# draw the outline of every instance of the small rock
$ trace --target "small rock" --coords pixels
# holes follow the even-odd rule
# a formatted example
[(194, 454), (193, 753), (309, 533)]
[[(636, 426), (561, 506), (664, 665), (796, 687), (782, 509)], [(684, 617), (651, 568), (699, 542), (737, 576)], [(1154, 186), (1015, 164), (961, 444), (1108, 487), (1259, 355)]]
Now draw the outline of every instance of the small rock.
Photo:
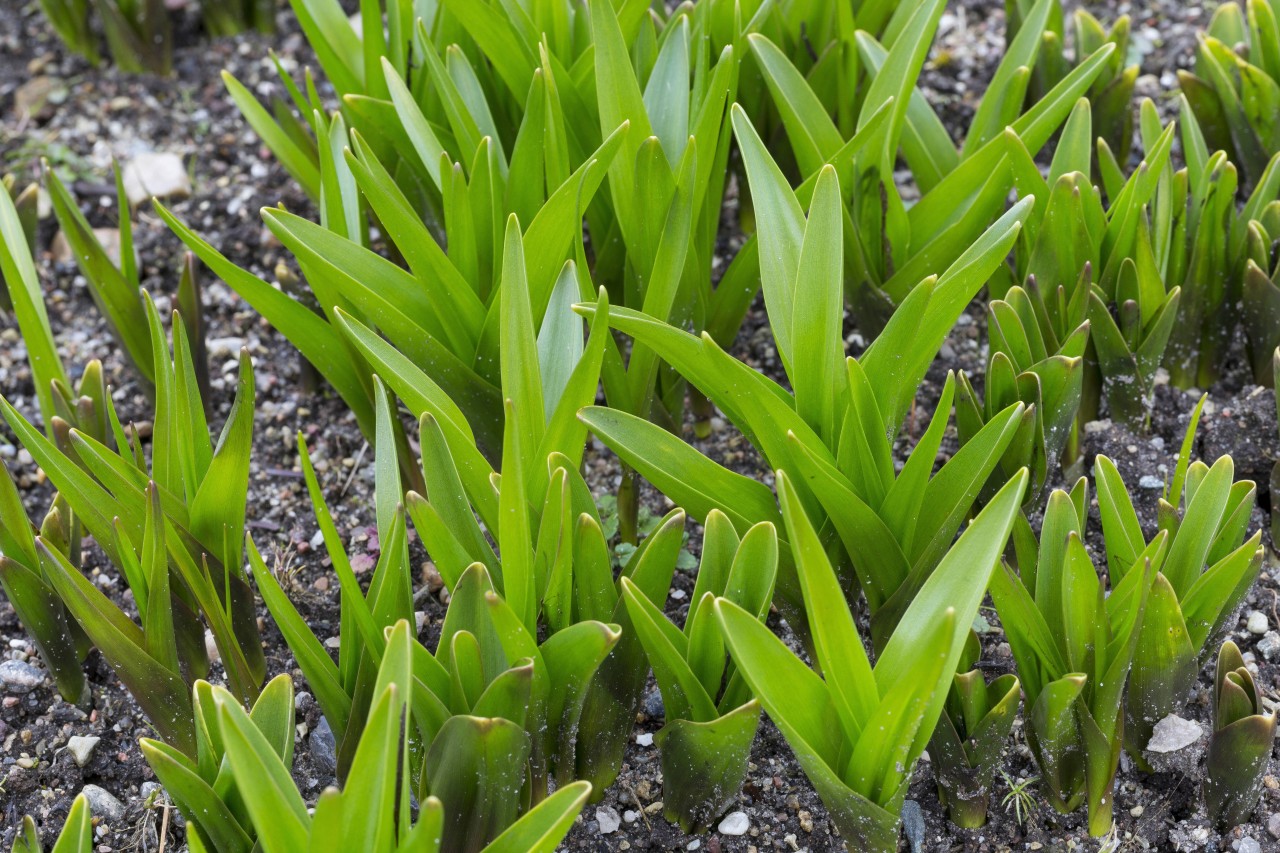
[(1267, 633), (1269, 629), (1268, 621), (1266, 615), (1260, 611), (1256, 610), (1249, 613), (1246, 626), (1248, 631), (1255, 635), (1263, 635)]
[(609, 806), (601, 806), (596, 809), (595, 815), (599, 828), (600, 834), (611, 834), (617, 831), (621, 825), (621, 818), (615, 809)]
[(903, 803), (901, 814), (903, 830), (911, 849), (912, 853), (919, 853), (923, 850), (926, 828), (921, 807), (915, 800), (908, 800)]
[(750, 828), (750, 821), (745, 812), (738, 810), (730, 813), (724, 817), (718, 826), (718, 832), (724, 835), (731, 836), (741, 836), (746, 834)]
[(1162, 489), (1164, 485), (1163, 481), (1159, 478), (1149, 474), (1142, 476), (1139, 481), (1139, 487), (1145, 489), (1153, 490)]
[(1280, 813), (1272, 813), (1268, 819), (1267, 832), (1275, 838), (1280, 839)]
[(337, 769), (336, 740), (329, 723), (326, 718), (322, 716), (319, 723), (310, 735), (311, 755), (312, 761), (316, 769), (328, 775), (334, 775)]
[(42, 75), (31, 78), (14, 91), (13, 108), (18, 119), (27, 118), (33, 120), (45, 118), (52, 114), (52, 107), (66, 99), (66, 88), (58, 78)]
[(663, 719), (665, 716), (665, 709), (662, 696), (659, 690), (655, 689), (646, 694), (643, 704), (644, 713), (651, 719)]
[(88, 802), (92, 816), (112, 822), (121, 820), (125, 813), (125, 808), (121, 801), (104, 789), (96, 785), (89, 784), (84, 786), (81, 792)]
[[(120, 245), (120, 233), (118, 228), (93, 228), (92, 232), (94, 236), (101, 245), (107, 256), (113, 264), (119, 267), (121, 262)], [(55, 263), (62, 264), (67, 264), (75, 261), (75, 256), (64, 232), (60, 229), (55, 235), (50, 247), (50, 252)], [(137, 255), (135, 246), (134, 259), (137, 264)]]
[(1266, 661), (1272, 661), (1280, 651), (1280, 633), (1273, 631), (1269, 631), (1256, 643), (1256, 648)]
[[(208, 339), (206, 343), (207, 352), (210, 358), (227, 358), (236, 356), (245, 345), (245, 339), (241, 337), (218, 337)], [(313, 547), (319, 547), (323, 542), (323, 533), (318, 531), (312, 542)]]
[(137, 206), (151, 198), (188, 198), (191, 193), (190, 181), (181, 157), (171, 152), (148, 152), (136, 156), (124, 166), (123, 179), (126, 195), (131, 205)]
[(1162, 753), (1169, 753), (1181, 750), (1195, 743), (1201, 737), (1202, 729), (1196, 722), (1184, 719), (1174, 713), (1157, 722), (1154, 727), (1152, 736), (1146, 748), (1149, 752)]
[(1257, 841), (1247, 836), (1240, 839), (1235, 849), (1239, 853), (1261, 853), (1261, 847)]
[(653, 733), (643, 733), (636, 736), (636, 741), (637, 745), (647, 747), (652, 746), (654, 738)]
[(16, 693), (26, 693), (38, 687), (43, 683), (45, 676), (42, 670), (26, 662), (14, 660), (6, 660), (0, 663), (0, 683), (6, 690)]
[(639, 813), (634, 810), (625, 810), (622, 816), (624, 822), (628, 824), (635, 823), (639, 818)]
[(78, 767), (86, 767), (96, 745), (100, 742), (100, 738), (96, 736), (73, 736), (68, 740), (67, 749)]

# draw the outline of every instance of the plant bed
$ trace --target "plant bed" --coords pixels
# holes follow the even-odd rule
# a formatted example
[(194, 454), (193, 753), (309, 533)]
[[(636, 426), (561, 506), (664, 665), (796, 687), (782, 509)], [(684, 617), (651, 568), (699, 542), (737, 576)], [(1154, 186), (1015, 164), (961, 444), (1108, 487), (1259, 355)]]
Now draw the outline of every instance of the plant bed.
[[(299, 67), (315, 60), (291, 15), (281, 13), (279, 34), (179, 45), (172, 79), (138, 77), (90, 66), (63, 51), (33, 6), (0, 19), (1, 170), (29, 171), (42, 156), (52, 163), (95, 228), (116, 224), (110, 158), (126, 162), (145, 150), (178, 153), (191, 174), (191, 196), (166, 205), (236, 265), (270, 281), (297, 264), (257, 215), (277, 203), (303, 217), (316, 218), (316, 207), (246, 125), (214, 72), (225, 67), (251, 91), (276, 84), (267, 49)], [(338, 637), (340, 621), (339, 586), (313, 514), (294, 438), (301, 430), (357, 578), (366, 585), (381, 554), (377, 525), (376, 459), (349, 407), (326, 388), (304, 390), (307, 372), (294, 346), (228, 286), (202, 270), (212, 391), (211, 425), (219, 427), (232, 409), (237, 352), (244, 346), (254, 360), (257, 399), (245, 525), (290, 599), (321, 642)], [(139, 737), (155, 736), (144, 713), (97, 651), (84, 664), (91, 694), (81, 708), (63, 701), (11, 605), (0, 598), (0, 631), (8, 676), (0, 685), (0, 850), (15, 843), (22, 815), (33, 815), (49, 843), (85, 785), (99, 786), (111, 799), (92, 798), (95, 849), (171, 849), (185, 844), (184, 825), (137, 746)], [(657, 681), (650, 674), (617, 780), (583, 810), (559, 849), (841, 850), (836, 826), (775, 723), (765, 716), (751, 748), (745, 783), (730, 811), (746, 816), (716, 830), (691, 836), (663, 817), (663, 780), (654, 736), (667, 721)], [(1018, 787), (1039, 774), (1026, 740), (1024, 707), (1000, 760), (986, 827), (960, 830), (942, 812), (930, 759), (918, 763), (907, 793), (901, 849), (987, 851), (1093, 849), (1084, 809), (1063, 816), (1048, 808), (1037, 782)], [(1273, 849), (1280, 844), (1280, 784), (1270, 763), (1255, 820), (1220, 836), (1201, 806), (1204, 738), (1146, 774), (1124, 756), (1115, 783), (1113, 850)], [(1248, 529), (1268, 531), (1270, 469), (1279, 456), (1274, 392), (1255, 386), (1238, 339), (1220, 377), (1209, 389), (1192, 457), (1233, 456), (1237, 479), (1253, 478), (1260, 488)], [(37, 262), (59, 351), (69, 366), (100, 357), (121, 421), (150, 421), (153, 408), (74, 265), (47, 252), (57, 228), (50, 215), (39, 223)], [(985, 2), (949, 4), (920, 84), (953, 136), (960, 139), (1004, 49), (1002, 11)], [(1108, 456), (1129, 485), (1145, 537), (1155, 535), (1159, 490), (1169, 478), (1198, 395), (1157, 381), (1149, 434), (1138, 434), (1110, 420), (1087, 423), (1081, 432), (1081, 459)], [(336, 779), (336, 746), (307, 680), (261, 599), (256, 604), (269, 676), (288, 674), (297, 692), (293, 779), (308, 804)], [(987, 359), (987, 306), (977, 299), (962, 313), (918, 387), (892, 456), (900, 467), (928, 426), (950, 371), (964, 371), (980, 386)], [(1165, 3), (1133, 25), (1146, 45), (1138, 94), (1169, 90), (1165, 78), (1194, 62), (1194, 30), (1207, 24), (1208, 11)], [(1226, 633), (1257, 667), (1257, 685), (1270, 698), (1280, 677), (1280, 647), (1267, 658), (1259, 644), (1280, 627), (1280, 582), (1269, 532), (1264, 532), (1267, 560)], [(140, 209), (134, 227), (143, 284), (162, 310), (175, 305), (183, 245), (148, 207)], [(725, 419), (715, 416), (704, 439), (689, 413), (682, 435), (702, 454), (773, 489), (777, 481), (768, 461)], [(440, 574), (411, 530), (409, 550), (420, 639), (434, 650), (450, 599)], [(762, 298), (756, 296), (729, 353), (753, 369), (788, 384)], [(21, 412), (35, 411), (35, 388), (18, 329), (7, 319), (0, 334), (0, 391)], [(33, 518), (46, 510), (54, 489), (6, 428), (0, 451)], [(704, 528), (692, 522), (663, 610), (678, 626), (690, 615)], [(989, 680), (1016, 670), (1000, 619), (988, 598), (980, 609), (981, 670)], [(582, 471), (596, 498), (615, 496), (626, 470), (602, 441), (589, 438)], [(134, 596), (100, 548), (90, 546), (85, 563), (92, 581), (130, 617), (140, 617)], [(723, 270), (742, 243), (736, 174), (727, 189), (715, 268)], [(15, 114), (16, 82), (44, 75), (56, 94), (35, 116)], [(1213, 670), (1203, 669), (1181, 716), (1211, 731)], [(638, 492), (642, 530), (675, 506), (644, 482)], [(808, 662), (801, 635), (774, 609), (765, 625)], [(860, 357), (866, 344), (851, 313), (843, 322), (848, 354)], [(954, 425), (948, 427), (938, 458), (945, 461), (961, 447)], [(858, 627), (870, 637), (871, 613), (861, 599), (853, 607)], [(1087, 535), (1101, 536), (1097, 502), (1088, 507)], [(1072, 484), (1055, 468), (1044, 491)], [(417, 425), (405, 415), (402, 423), (417, 451)], [(918, 193), (904, 171), (903, 197)], [(1170, 101), (1156, 102), (1164, 116), (1176, 114)], [(211, 681), (226, 676), (216, 661)]]

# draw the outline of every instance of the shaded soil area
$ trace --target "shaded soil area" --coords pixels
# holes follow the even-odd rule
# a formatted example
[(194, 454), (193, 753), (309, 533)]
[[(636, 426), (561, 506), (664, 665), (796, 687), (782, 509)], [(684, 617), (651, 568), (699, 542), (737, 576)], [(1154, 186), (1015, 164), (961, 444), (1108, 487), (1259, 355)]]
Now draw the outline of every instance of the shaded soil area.
[[(281, 14), (281, 34), (209, 43), (190, 36), (176, 54), (174, 78), (161, 80), (88, 67), (53, 40), (34, 3), (0, 0), (0, 169), (29, 179), (43, 158), (68, 182), (93, 226), (110, 227), (118, 221), (109, 166), (147, 151), (177, 152), (189, 166), (193, 194), (170, 208), (232, 260), (270, 281), (289, 259), (260, 224), (258, 209), (279, 203), (306, 216), (315, 212), (241, 119), (217, 76), (226, 67), (255, 93), (275, 84), (269, 48), (290, 67), (311, 61), (291, 17)], [(371, 566), (378, 555), (372, 502), (373, 460), (350, 412), (330, 393), (303, 391), (297, 352), (227, 287), (204, 276), (216, 425), (229, 411), (237, 350), (246, 346), (255, 360), (258, 400), (248, 519), (256, 542), (319, 638), (330, 639), (338, 632), (337, 586), (322, 547), (298, 466), (294, 435), (304, 432), (338, 525), (359, 565)], [(86, 664), (93, 695), (83, 708), (63, 703), (47, 677), (31, 688), (0, 683), (0, 849), (8, 849), (22, 813), (34, 815), (49, 838), (84, 785), (102, 787), (117, 803), (95, 828), (99, 850), (156, 850), (162, 826), (171, 846), (182, 838), (180, 822), (153, 793), (153, 776), (135, 744), (150, 728), (137, 706), (95, 652)], [(646, 738), (663, 725), (661, 699), (650, 684), (620, 778), (599, 803), (587, 806), (564, 847), (573, 850), (836, 850), (843, 845), (776, 726), (762, 724), (738, 806), (750, 820), (747, 835), (688, 837), (661, 818), (662, 782), (656, 747)], [(1265, 849), (1280, 849), (1280, 786), (1271, 775), (1255, 822), (1222, 839), (1210, 831), (1199, 809), (1200, 755), (1193, 746), (1180, 762), (1152, 775), (1123, 763), (1116, 791), (1116, 850), (1246, 850), (1245, 835)], [(1009, 777), (995, 785), (992, 822), (980, 831), (957, 831), (941, 814), (928, 761), (922, 761), (911, 790), (906, 850), (971, 851), (1098, 849), (1086, 835), (1083, 812), (1061, 817), (1041, 805), (1019, 815), (1005, 799), (1012, 786), (1037, 774), (1018, 723), (1002, 764)], [(964, 0), (948, 10), (922, 84), (958, 140), (1004, 48), (1003, 9), (993, 0)], [(73, 264), (57, 261), (48, 250), (56, 227), (48, 216), (40, 225), (38, 265), (63, 358), (75, 374), (89, 358), (103, 359), (122, 418), (145, 421), (150, 411)], [(1263, 484), (1255, 523), (1266, 528), (1266, 484), (1278, 452), (1274, 397), (1248, 384), (1243, 365), (1234, 363), (1209, 395), (1197, 445), (1204, 459), (1232, 453), (1238, 474)], [(1083, 435), (1084, 460), (1108, 454), (1131, 485), (1166, 480), (1198, 394), (1182, 392), (1161, 386), (1150, 434), (1138, 436), (1104, 421), (1090, 426)], [(1209, 11), (1160, 0), (1138, 8), (1126, 3), (1088, 4), (1104, 22), (1130, 11), (1144, 67), (1138, 93), (1156, 95), (1167, 113), (1175, 68), (1189, 65), (1196, 27), (1206, 24)], [(295, 778), (309, 800), (334, 779), (332, 766), (315, 732), (321, 713), (266, 609), (261, 611), (270, 674), (291, 673), (299, 694)], [(983, 310), (974, 305), (955, 328), (923, 385), (897, 454), (904, 459), (931, 414), (949, 369), (980, 376), (987, 357)], [(134, 218), (144, 283), (165, 316), (176, 291), (183, 247), (145, 206)], [(0, 319), (0, 392), (24, 413), (36, 410), (25, 351), (12, 319)], [(1232, 633), (1249, 660), (1261, 635), (1246, 631), (1246, 613), (1260, 610), (1271, 628), (1280, 628), (1280, 580), (1270, 558)], [(771, 484), (767, 465), (733, 428), (719, 421), (710, 439), (694, 443), (712, 458)], [(784, 379), (760, 303), (754, 305), (733, 353), (774, 378)], [(43, 514), (51, 492), (28, 455), (0, 434), (0, 454), (22, 487), (33, 516)], [(8, 602), (0, 601), (0, 654), (43, 671)], [(434, 573), (417, 545), (425, 637), (437, 632), (448, 595), (431, 589)], [(993, 610), (985, 608), (984, 667), (992, 678), (1014, 666)], [(587, 472), (597, 494), (612, 494), (620, 477), (617, 460), (595, 442), (588, 450)], [(133, 599), (115, 570), (92, 548), (86, 561), (93, 580), (134, 615)], [(666, 611), (682, 622), (694, 584), (692, 572), (678, 571)], [(19, 115), (23, 84), (44, 77), (47, 103), (33, 115)], [(1208, 715), (1208, 679), (1203, 677), (1183, 715), (1204, 723)], [(101, 738), (82, 767), (65, 747), (72, 736)], [(1137, 489), (1145, 526), (1154, 530), (1158, 487)], [(1273, 696), (1280, 665), (1259, 655), (1260, 686)], [(732, 196), (726, 208), (726, 247), (740, 244)], [(646, 487), (642, 499), (653, 514), (670, 508), (664, 498)], [(791, 628), (774, 614), (769, 626), (795, 645)], [(701, 528), (690, 522), (690, 551), (698, 552)], [(954, 433), (942, 452), (955, 452)]]

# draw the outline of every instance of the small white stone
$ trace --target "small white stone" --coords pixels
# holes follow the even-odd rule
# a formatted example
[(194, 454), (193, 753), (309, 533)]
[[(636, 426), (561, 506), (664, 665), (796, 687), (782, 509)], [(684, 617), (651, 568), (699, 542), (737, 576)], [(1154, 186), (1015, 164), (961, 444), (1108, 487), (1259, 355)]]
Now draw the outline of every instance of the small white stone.
[(636, 741), (637, 745), (647, 747), (653, 744), (654, 737), (652, 733), (643, 733), (636, 736)]
[(100, 738), (95, 736), (73, 736), (68, 740), (67, 749), (78, 767), (86, 766), (96, 745), (100, 742)]
[(750, 828), (750, 821), (745, 812), (739, 810), (730, 813), (724, 817), (718, 826), (718, 833), (729, 836), (741, 836), (746, 834)]
[(1266, 615), (1260, 611), (1255, 610), (1249, 613), (1247, 621), (1247, 630), (1251, 633), (1257, 635), (1265, 635), (1269, 629), (1269, 625)]
[(690, 841), (686, 847), (686, 849), (691, 851), (696, 850), (700, 848), (701, 844), (700, 840), (696, 839)]
[(180, 156), (170, 152), (148, 152), (136, 156), (124, 166), (123, 181), (126, 195), (131, 205), (137, 206), (151, 198), (188, 198), (192, 193), (187, 171)]
[(630, 824), (635, 823), (639, 818), (639, 813), (633, 810), (627, 810), (623, 812), (622, 818), (625, 823)]
[(1169, 753), (1181, 750), (1193, 744), (1201, 737), (1202, 729), (1198, 723), (1170, 714), (1155, 724), (1152, 736), (1146, 748), (1149, 752), (1160, 753)]
[(620, 827), (621, 823), (621, 819), (616, 810), (608, 806), (601, 806), (596, 809), (595, 815), (599, 828), (600, 834), (611, 834), (617, 831)]

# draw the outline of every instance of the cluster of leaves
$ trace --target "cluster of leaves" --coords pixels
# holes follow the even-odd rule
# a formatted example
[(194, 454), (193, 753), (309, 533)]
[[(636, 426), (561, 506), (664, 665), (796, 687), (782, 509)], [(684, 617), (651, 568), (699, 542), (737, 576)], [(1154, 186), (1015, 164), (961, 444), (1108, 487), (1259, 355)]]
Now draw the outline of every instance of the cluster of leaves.
[(1258, 184), (1273, 155), (1280, 151), (1280, 127), (1276, 120), (1276, 107), (1280, 102), (1280, 24), (1272, 0), (1248, 0), (1246, 13), (1237, 2), (1224, 3), (1216, 9), (1206, 32), (1199, 33), (1194, 71), (1179, 71), (1179, 85), (1203, 127), (1207, 140), (1215, 150), (1224, 150), (1242, 171), (1244, 184)]
[[(87, 369), (75, 396), (61, 379), (52, 381), (45, 436), (6, 400), (0, 399), (4, 419), (59, 491), (37, 535), (7, 474), (3, 477), (5, 542), (0, 577), (55, 676), (70, 698), (81, 696), (79, 664), (88, 641), (98, 647), (168, 742), (190, 751), (195, 743), (188, 684), (209, 671), (204, 628), (211, 630), (231, 686), (243, 700), (256, 696), (266, 671), (251, 593), (243, 573), (242, 545), (255, 394), (252, 365), (242, 351), (237, 396), (216, 447), (210, 437), (184, 326), (174, 314), (172, 357), (155, 307), (147, 296), (144, 301), (156, 386), (149, 464), (137, 428), (123, 428), (96, 362)], [(141, 628), (79, 571), (82, 535), (92, 535), (132, 591), (142, 622)]]
[[(40, 5), (47, 19), (66, 46), (96, 66), (102, 59), (101, 41), (105, 40), (108, 55), (116, 66), (126, 72), (165, 75), (171, 74), (174, 44), (175, 10), (163, 0), (40, 0)], [(262, 32), (274, 32), (276, 0), (204, 0), (199, 5), (204, 30), (211, 36), (228, 36), (253, 29)]]
[(1223, 457), (1211, 467), (1188, 460), (1198, 412), (1191, 423), (1173, 479), (1160, 505), (1158, 533), (1147, 542), (1122, 479), (1111, 461), (1099, 455), (1094, 466), (1110, 590), (1103, 584), (1084, 544), (1088, 489), (1083, 478), (1069, 491), (1055, 491), (1049, 499), (1038, 544), (1028, 529), (1014, 535), (1018, 568), (997, 572), (990, 589), (1009, 639), (1028, 704), (1027, 736), (1051, 806), (1065, 813), (1087, 803), (1090, 831), (1097, 836), (1110, 830), (1113, 784), (1123, 746), (1144, 767), (1143, 753), (1155, 723), (1180, 708), (1194, 684), (1213, 638), (1220, 634), (1253, 583), (1261, 567), (1260, 532), (1241, 544), (1253, 503), (1254, 484), (1244, 481), (1233, 484), (1231, 458)]
[[(1254, 371), (1277, 347), (1280, 164), (1243, 157), (1244, 131), (1218, 78), (1263, 86), (1204, 40), (1205, 84), (1182, 101), (1183, 170), (1171, 165), (1175, 131), (1144, 102), (1137, 123), (1146, 159), (1126, 178), (1133, 82), (1126, 18), (1110, 30), (1078, 12), (1070, 62), (1059, 0), (1009, 0), (1009, 46), (958, 147), (916, 86), (945, 3), (687, 3), (660, 13), (644, 2), (361, 3), (363, 26), (351, 28), (337, 0), (290, 0), (341, 107), (328, 112), (311, 76), (280, 75), (287, 98), (265, 105), (229, 74), (223, 79), (244, 116), (318, 206), (318, 223), (278, 208), (262, 214), (301, 272), (283, 290), (237, 266), (165, 208), (156, 209), (187, 247), (285, 336), (349, 406), (374, 449), (378, 561), (365, 586), (355, 573), (302, 438), (298, 460), (341, 594), (340, 641), (335, 661), (244, 529), (255, 387), (247, 353), (221, 440), (211, 442), (194, 258), (188, 255), (170, 345), (140, 278), (122, 187), (119, 262), (110, 258), (64, 185), (49, 171), (52, 207), (100, 309), (154, 402), (151, 450), (121, 424), (96, 362), (73, 389), (58, 355), (29, 248), (32, 195), (9, 184), (0, 199), (0, 271), (28, 347), (45, 433), (4, 400), (2, 415), (58, 491), (39, 528), (30, 523), (12, 479), (0, 478), (0, 581), (68, 699), (84, 696), (83, 655), (98, 646), (161, 735), (142, 748), (204, 850), (553, 850), (584, 801), (615, 781), (650, 669), (668, 715), (659, 737), (668, 817), (690, 831), (709, 826), (735, 801), (762, 710), (779, 726), (851, 848), (892, 851), (915, 760), (930, 746), (940, 795), (957, 824), (981, 826), (1001, 751), (1024, 693), (1027, 737), (1052, 806), (1066, 813), (1086, 803), (1095, 835), (1111, 828), (1111, 791), (1123, 747), (1139, 762), (1153, 722), (1176, 709), (1260, 567), (1259, 535), (1244, 541), (1256, 489), (1234, 479), (1232, 461), (1190, 462), (1197, 409), (1149, 542), (1115, 465), (1099, 456), (1094, 471), (1108, 567), (1104, 582), (1084, 546), (1086, 481), (1050, 495), (1039, 538), (1025, 517), (1105, 400), (1113, 418), (1144, 428), (1161, 366), (1179, 386), (1212, 383), (1225, 357), (1242, 297)], [(340, 782), (309, 811), (292, 781), (293, 700), (287, 677), (268, 682), (245, 564), (336, 736)], [(1264, 715), (1249, 674), (1224, 647), (1215, 696), (1217, 731), (1205, 798), (1224, 822), (1250, 809)], [(894, 448), (929, 366), (963, 311), (986, 287), (990, 344), (984, 387), (949, 374), (932, 417), (899, 467)], [(680, 437), (690, 399), (701, 429), (717, 407), (774, 470), (777, 490), (715, 463)], [(415, 640), (410, 524), (451, 594), (434, 649)], [(727, 354), (759, 287), (788, 388)], [(581, 470), (589, 431), (622, 460), (617, 550)], [(990, 586), (1019, 672), (986, 683), (971, 625)], [(685, 512), (706, 526), (694, 596), (682, 629), (663, 613), (684, 541)], [(140, 626), (80, 570), (82, 535), (98, 542), (138, 602)], [(747, 242), (715, 278), (722, 207), (736, 169)], [(642, 532), (636, 495), (641, 475), (679, 506)], [(812, 669), (766, 627), (772, 602), (806, 643)], [(205, 626), (216, 642), (231, 690), (209, 686)], [(1275, 21), (1257, 10), (1249, 30), (1265, 58)], [(904, 161), (922, 197), (908, 209), (898, 189), (896, 166)], [(1242, 155), (1253, 192), (1239, 211), (1233, 153)], [(848, 355), (845, 304), (869, 346)], [(940, 459), (953, 412), (961, 448)], [(145, 0), (130, 9), (150, 28), (161, 20)], [(854, 617), (860, 592), (870, 619), (865, 643)], [(1058, 136), (1047, 178), (1035, 159)], [(1214, 17), (1220, 38), (1236, 24), (1229, 10)], [(401, 405), (419, 425), (416, 446), (406, 433)], [(88, 824), (77, 805), (67, 847)], [(1202, 117), (1211, 89), (1223, 121)]]
[[(1065, 77), (1071, 69), (1107, 44), (1115, 46), (1088, 91), (1093, 123), (1098, 129), (1099, 137), (1120, 162), (1127, 162), (1133, 135), (1132, 95), (1140, 68), (1131, 56), (1131, 18), (1121, 14), (1108, 29), (1085, 8), (1073, 10), (1070, 29), (1073, 55), (1068, 57), (1066, 20), (1061, 2), (1055, 0), (1043, 25), (1040, 52), (1030, 70), (1030, 80), (1027, 86), (1028, 98), (1038, 97)], [(1006, 17), (1009, 23), (1008, 37), (1012, 39), (1023, 27), (1026, 20), (1035, 14), (1035, 3), (1031, 0), (1005, 0)]]

